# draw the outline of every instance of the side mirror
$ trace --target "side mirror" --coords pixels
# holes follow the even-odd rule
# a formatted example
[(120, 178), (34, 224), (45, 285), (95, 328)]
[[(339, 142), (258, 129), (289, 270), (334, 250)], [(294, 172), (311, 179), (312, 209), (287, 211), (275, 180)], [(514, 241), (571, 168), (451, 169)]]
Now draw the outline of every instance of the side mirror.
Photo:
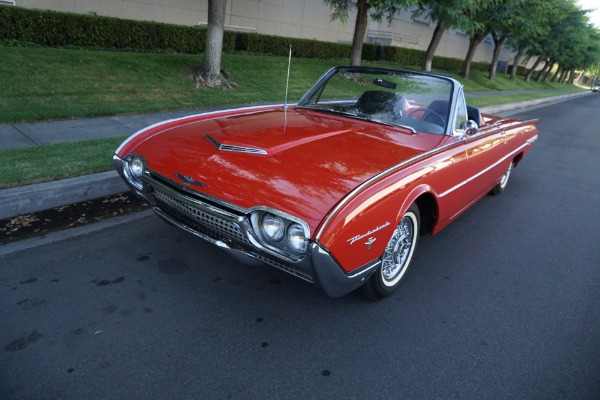
[(466, 126), (465, 133), (467, 136), (471, 136), (477, 133), (478, 129), (479, 128), (477, 123), (476, 122), (472, 120), (468, 120), (466, 123)]

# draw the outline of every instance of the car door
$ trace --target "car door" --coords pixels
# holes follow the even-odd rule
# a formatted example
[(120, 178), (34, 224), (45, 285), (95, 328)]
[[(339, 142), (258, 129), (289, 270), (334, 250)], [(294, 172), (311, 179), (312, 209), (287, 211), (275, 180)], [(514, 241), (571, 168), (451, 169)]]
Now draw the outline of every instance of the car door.
[(507, 145), (506, 130), (492, 126), (478, 130), (475, 134), (465, 137), (466, 147), (467, 166), (469, 178), (468, 189), (468, 196), (475, 201), (489, 192), (495, 185), (508, 168), (511, 161), (509, 157), (509, 149)]
[(460, 92), (454, 120), (453, 135), (461, 138), (465, 161), (461, 164), (465, 167), (464, 174), (465, 178), (458, 185), (456, 191), (462, 202), (461, 207), (454, 210), (455, 216), (486, 194), (494, 185), (508, 167), (505, 132), (491, 126), (481, 128), (474, 133), (468, 132), (466, 124), (468, 117), (463, 95)]

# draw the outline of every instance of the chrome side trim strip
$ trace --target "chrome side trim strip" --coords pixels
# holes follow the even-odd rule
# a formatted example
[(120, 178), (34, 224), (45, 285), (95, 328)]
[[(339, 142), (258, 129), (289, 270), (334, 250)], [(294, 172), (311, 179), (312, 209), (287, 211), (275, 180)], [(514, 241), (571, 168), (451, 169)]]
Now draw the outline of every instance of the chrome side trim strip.
[[(329, 214), (315, 236), (315, 240), (319, 240), (326, 228), (337, 213), (351, 201), (355, 197), (366, 188), (378, 180), (382, 179), (396, 172), (409, 164), (417, 162), (446, 150), (455, 146), (459, 146), (463, 144), (465, 140), (461, 140), (441, 147), (430, 150), (410, 159), (404, 161), (374, 176), (357, 187), (346, 196)], [(482, 131), (488, 127), (481, 129), (478, 134), (473, 137), (473, 140), (489, 135), (493, 134), (504, 129), (518, 127), (516, 126), (535, 124), (537, 119), (534, 120), (520, 121), (506, 125), (495, 126), (496, 124), (490, 126), (490, 131), (484, 132)], [(521, 146), (519, 150), (525, 147)]]
[(538, 135), (535, 135), (535, 136), (527, 140), (527, 144), (529, 145), (533, 145), (538, 139)]
[(423, 153), (417, 156), (402, 162), (374, 176), (357, 187), (352, 191), (330, 212), (325, 221), (321, 226), (315, 237), (315, 240), (319, 240), (323, 232), (335, 215), (355, 197), (366, 188), (378, 180), (382, 179), (396, 172), (407, 165), (417, 162), (430, 156), (434, 155), (452, 147), (462, 145), (462, 142), (455, 142)]
[(521, 146), (512, 152), (503, 157), (495, 163), (491, 165), (462, 182), (446, 191), (438, 195), (441, 198), (447, 195), (468, 183), (469, 183), (498, 165), (503, 162), (507, 159), (512, 157), (524, 148), (530, 145), (529, 143), (526, 143)]
[(357, 272), (348, 275), (348, 278), (355, 278), (359, 276), (369, 272), (378, 267), (382, 263), (381, 259), (377, 259), (373, 264), (360, 268)]

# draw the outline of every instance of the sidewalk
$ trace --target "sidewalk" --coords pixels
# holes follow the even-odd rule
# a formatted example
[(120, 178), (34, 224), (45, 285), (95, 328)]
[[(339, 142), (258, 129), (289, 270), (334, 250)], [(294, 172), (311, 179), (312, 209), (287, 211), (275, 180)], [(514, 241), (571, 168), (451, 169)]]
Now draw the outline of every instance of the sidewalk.
[[(0, 149), (4, 150), (8, 149), (21, 148), (59, 143), (123, 136), (132, 134), (143, 128), (162, 121), (215, 110), (217, 109), (199, 109), (195, 110), (189, 110), (125, 116), (116, 116), (44, 122), (9, 124), (0, 124)], [(505, 111), (527, 107), (532, 105), (556, 101), (562, 99), (566, 95), (518, 103), (486, 107), (481, 108), (481, 112), (493, 114)], [(511, 95), (534, 93), (545, 91), (555, 91), (559, 94), (561, 90), (544, 89), (540, 90), (526, 90), (483, 92), (473, 92), (465, 94), (466, 98), (470, 98), (486, 96)], [(221, 107), (219, 109), (236, 108), (234, 107)]]
[(191, 110), (137, 115), (104, 117), (44, 122), (9, 124), (0, 124), (0, 149), (10, 149), (52, 144), (123, 136), (132, 134), (143, 128), (164, 120), (173, 119), (208, 111), (206, 108), (202, 110)]
[[(0, 125), (0, 150), (12, 149), (67, 142), (122, 136), (132, 134), (145, 127), (161, 121), (211, 111), (204, 109), (138, 115), (107, 117), (74, 120)], [(0, 219), (11, 218), (20, 215), (28, 214), (60, 206), (111, 195), (129, 190), (128, 186), (123, 182), (114, 170), (103, 173), (20, 187), (0, 190)], [(506, 116), (517, 112), (521, 109), (564, 100), (592, 92), (579, 93), (504, 105), (485, 107), (479, 109), (484, 113)], [(522, 93), (524, 91), (504, 91), (499, 94), (508, 95)], [(467, 93), (467, 97), (477, 96), (477, 93)]]

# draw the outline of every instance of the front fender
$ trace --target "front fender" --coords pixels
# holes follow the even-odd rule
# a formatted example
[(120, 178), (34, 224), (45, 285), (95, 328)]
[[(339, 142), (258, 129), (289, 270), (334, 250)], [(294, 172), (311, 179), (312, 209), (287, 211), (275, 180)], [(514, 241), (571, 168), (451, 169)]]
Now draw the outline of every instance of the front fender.
[(336, 211), (335, 215), (330, 216), (327, 224), (321, 228), (316, 239), (321, 245), (327, 249), (346, 273), (350, 273), (380, 258), (394, 230), (404, 214), (411, 204), (424, 194), (429, 193), (435, 199), (437, 194), (427, 183), (423, 182), (428, 173), (426, 168), (417, 168), (398, 172), (366, 188), (343, 206)]

